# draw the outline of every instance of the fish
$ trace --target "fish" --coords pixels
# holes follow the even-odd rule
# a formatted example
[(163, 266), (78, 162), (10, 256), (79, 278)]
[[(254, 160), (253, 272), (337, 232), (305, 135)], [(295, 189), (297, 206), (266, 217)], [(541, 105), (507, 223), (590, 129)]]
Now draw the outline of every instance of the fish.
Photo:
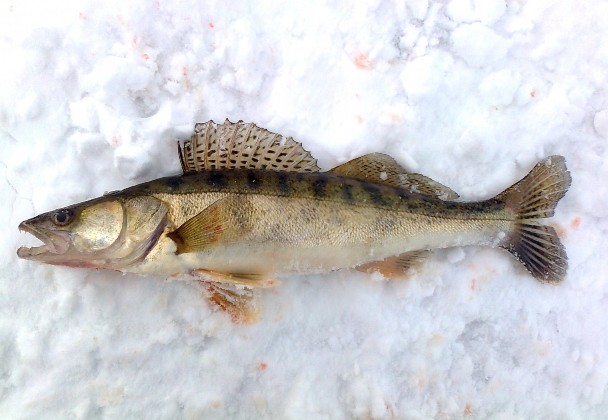
[(280, 280), (296, 274), (319, 273), (342, 269), (354, 269), (368, 273), (377, 272), (387, 278), (406, 277), (421, 266), (433, 249), (475, 245), (504, 249), (514, 256), (535, 279), (545, 283), (559, 284), (567, 274), (567, 255), (555, 229), (540, 221), (554, 215), (555, 207), (571, 185), (571, 178), (563, 156), (550, 156), (537, 163), (525, 177), (493, 198), (472, 202), (463, 201), (453, 190), (423, 175), (406, 170), (389, 155), (372, 153), (353, 159), (328, 171), (321, 171), (315, 158), (297, 141), (249, 123), (227, 121), (219, 124), (212, 121), (196, 124), (191, 139), (176, 142), (182, 174), (161, 178), (38, 215), (21, 223), (19, 229), (38, 238), (43, 245), (18, 248), (19, 258), (55, 265), (113, 270), (144, 275), (191, 278), (200, 284), (211, 302), (227, 312), (237, 322), (253, 322), (259, 313), (255, 290), (278, 285)]

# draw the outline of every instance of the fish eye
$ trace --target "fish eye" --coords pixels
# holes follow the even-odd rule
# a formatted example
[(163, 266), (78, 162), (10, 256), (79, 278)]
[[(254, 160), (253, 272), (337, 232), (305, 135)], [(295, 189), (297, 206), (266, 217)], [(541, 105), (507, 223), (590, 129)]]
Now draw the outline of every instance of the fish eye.
[(58, 226), (65, 226), (72, 222), (72, 221), (74, 217), (74, 212), (70, 209), (62, 209), (53, 214), (52, 219), (53, 223)]

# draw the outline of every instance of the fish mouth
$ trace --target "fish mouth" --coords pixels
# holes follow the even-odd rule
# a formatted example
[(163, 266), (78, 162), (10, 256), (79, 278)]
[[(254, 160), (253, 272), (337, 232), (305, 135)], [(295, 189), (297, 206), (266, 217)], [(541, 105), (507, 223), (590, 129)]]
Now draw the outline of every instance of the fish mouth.
[(25, 221), (19, 224), (19, 230), (31, 234), (41, 241), (43, 244), (39, 246), (28, 247), (24, 246), (18, 247), (17, 254), (20, 258), (38, 260), (44, 259), (44, 257), (51, 257), (54, 255), (60, 255), (65, 253), (69, 247), (68, 232), (55, 232), (43, 231), (28, 223), (28, 221)]

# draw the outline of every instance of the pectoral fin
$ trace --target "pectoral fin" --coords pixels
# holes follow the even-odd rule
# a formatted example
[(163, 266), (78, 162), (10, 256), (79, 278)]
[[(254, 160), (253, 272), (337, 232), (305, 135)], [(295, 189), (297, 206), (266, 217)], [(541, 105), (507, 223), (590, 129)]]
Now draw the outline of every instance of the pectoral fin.
[(418, 269), (422, 264), (426, 258), (430, 255), (430, 251), (426, 250), (419, 251), (414, 251), (387, 258), (383, 260), (370, 262), (357, 267), (355, 268), (359, 271), (369, 273), (378, 272), (387, 278), (402, 278), (407, 276), (412, 269)]
[(200, 252), (215, 244), (226, 244), (234, 242), (241, 238), (250, 228), (247, 209), (249, 202), (246, 198), (239, 196), (231, 196), (217, 201), (195, 216), (185, 222), (176, 230), (166, 235), (175, 242), (177, 247), (176, 254)]
[(236, 286), (206, 281), (199, 282), (204, 288), (209, 300), (220, 309), (226, 312), (231, 318), (233, 322), (241, 324), (247, 324), (256, 322), (259, 318), (259, 304), (255, 294), (251, 289), (241, 288), (237, 288)]

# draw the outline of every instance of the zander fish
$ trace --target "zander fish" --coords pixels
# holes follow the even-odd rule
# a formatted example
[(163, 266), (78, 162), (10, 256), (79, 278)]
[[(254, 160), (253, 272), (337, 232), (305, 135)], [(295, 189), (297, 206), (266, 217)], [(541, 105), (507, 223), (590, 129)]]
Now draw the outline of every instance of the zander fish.
[(162, 178), (106, 194), (101, 197), (42, 214), (21, 223), (18, 227), (43, 241), (43, 246), (18, 248), (18, 257), (45, 263), (75, 267), (102, 268), (148, 275), (190, 275), (202, 281), (212, 302), (229, 311), (236, 320), (250, 320), (256, 316), (250, 289), (275, 285), (282, 274), (323, 272), (345, 268), (381, 273), (386, 277), (400, 277), (423, 259), (431, 249), (470, 245), (481, 245), (504, 248), (514, 255), (537, 280), (550, 283), (562, 282), (567, 270), (567, 255), (554, 229), (539, 223), (539, 219), (551, 217), (558, 202), (572, 183), (563, 156), (551, 156), (538, 163), (527, 176), (494, 198), (477, 202), (460, 202), (452, 190), (422, 175), (408, 172), (389, 156), (378, 153), (365, 155), (325, 172), (320, 172), (315, 160), (299, 143), (251, 124), (224, 122), (198, 123), (190, 140), (177, 144), (183, 175)]

